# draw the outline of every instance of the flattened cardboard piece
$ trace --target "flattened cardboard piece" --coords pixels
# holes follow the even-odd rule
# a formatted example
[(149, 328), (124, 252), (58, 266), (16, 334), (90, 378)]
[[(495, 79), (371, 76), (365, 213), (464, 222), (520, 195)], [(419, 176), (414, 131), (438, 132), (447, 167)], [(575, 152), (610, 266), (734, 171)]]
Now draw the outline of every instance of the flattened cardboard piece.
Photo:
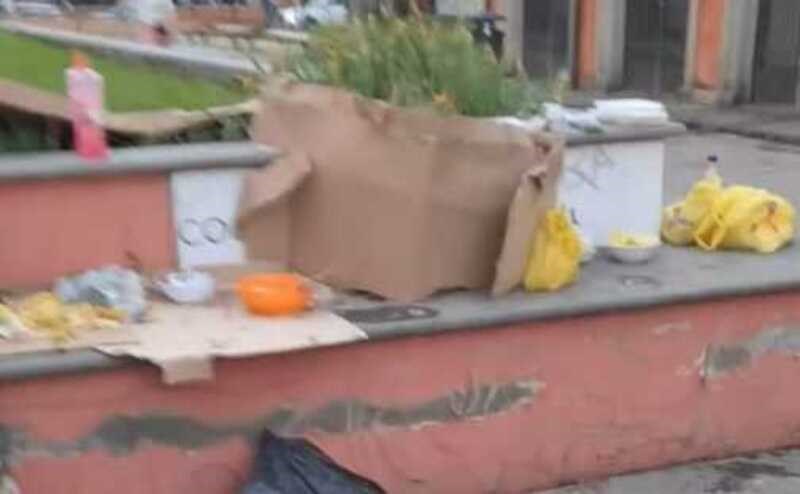
[(222, 303), (211, 306), (183, 306), (165, 303), (154, 303), (151, 310), (152, 322), (135, 326), (140, 341), (130, 344), (99, 345), (97, 349), (105, 353), (116, 356), (127, 356), (149, 361), (160, 367), (164, 381), (171, 384), (210, 379), (213, 375), (212, 362), (215, 357), (240, 358), (293, 351), (358, 341), (368, 339), (364, 332), (344, 319), (329, 312), (313, 311), (291, 317), (262, 318), (248, 315), (230, 295), (226, 294), (230, 303)]
[(161, 369), (163, 383), (170, 385), (183, 384), (191, 382), (208, 381), (213, 380), (214, 376), (213, 361), (211, 357), (205, 356), (187, 356), (185, 357), (178, 357), (165, 362), (157, 363)]
[[(313, 163), (313, 172), (282, 207), (289, 208), (282, 222), (244, 223), (242, 230), (251, 258), (274, 259), (282, 253), (269, 251), (267, 239), (275, 239), (289, 229), (288, 261), (292, 268), (335, 287), (364, 290), (397, 300), (418, 300), (446, 288), (491, 288), (504, 239), (509, 207), (522, 175), (532, 167), (549, 163), (562, 144), (543, 135), (532, 141), (533, 133), (486, 119), (436, 115), (429, 112), (393, 107), (378, 101), (367, 100), (338, 89), (293, 83), (265, 97), (263, 110), (256, 120), (254, 136), (257, 141), (275, 146), (290, 155), (304, 152)], [(249, 177), (252, 182), (269, 182), (268, 168)]]
[[(300, 151), (286, 157), (261, 172), (249, 172), (253, 177), (246, 178), (241, 200), (237, 224), (238, 236), (247, 247), (248, 253), (269, 253), (268, 260), (288, 265), (290, 261), (291, 215), (291, 203), (292, 195), (308, 178), (312, 171), (312, 164), (308, 156)], [(255, 256), (261, 259), (265, 256)]]
[(497, 270), (491, 293), (495, 296), (507, 294), (516, 288), (523, 282), (531, 247), (538, 225), (548, 209), (552, 208), (556, 203), (557, 189), (556, 185), (560, 177), (563, 147), (549, 156), (547, 164), (534, 167), (524, 175), (514, 197), (509, 212), (503, 249), (497, 263)]
[(273, 166), (267, 167), (261, 172), (249, 172), (258, 176), (259, 180), (250, 180), (245, 183), (242, 193), (239, 218), (238, 222), (241, 227), (257, 216), (262, 208), (267, 208), (285, 200), (307, 180), (312, 171), (312, 164), (309, 156), (301, 152), (292, 154), (280, 160)]

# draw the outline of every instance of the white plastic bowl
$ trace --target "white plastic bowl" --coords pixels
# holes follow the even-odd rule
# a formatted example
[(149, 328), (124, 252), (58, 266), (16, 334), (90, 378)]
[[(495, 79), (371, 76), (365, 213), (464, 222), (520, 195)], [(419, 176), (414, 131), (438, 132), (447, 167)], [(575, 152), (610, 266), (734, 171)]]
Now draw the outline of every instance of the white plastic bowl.
[(656, 243), (647, 246), (627, 247), (617, 247), (609, 246), (604, 249), (608, 256), (615, 261), (626, 264), (643, 264), (652, 260), (656, 255), (661, 245), (660, 243)]
[(201, 272), (191, 271), (170, 273), (160, 280), (156, 282), (156, 285), (166, 297), (175, 302), (181, 304), (199, 304), (204, 303), (212, 299), (216, 290), (216, 283), (214, 278), (210, 274)]

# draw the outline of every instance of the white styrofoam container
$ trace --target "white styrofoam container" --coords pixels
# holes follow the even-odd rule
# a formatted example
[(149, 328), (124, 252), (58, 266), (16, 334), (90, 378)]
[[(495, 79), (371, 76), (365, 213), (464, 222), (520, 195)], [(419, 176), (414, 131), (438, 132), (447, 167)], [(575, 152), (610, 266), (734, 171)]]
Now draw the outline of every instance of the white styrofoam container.
[(181, 269), (186, 269), (206, 266), (239, 264), (245, 261), (245, 247), (235, 236), (235, 223), (245, 172), (240, 170), (205, 170), (173, 173), (170, 184), (173, 204), (173, 216), (179, 265)]
[(608, 246), (610, 237), (615, 231), (660, 236), (660, 230), (663, 202), (664, 154), (665, 144), (661, 139), (648, 141), (628, 142), (568, 147), (565, 154), (564, 168), (559, 185), (559, 204), (567, 209), (575, 222), (597, 247)]

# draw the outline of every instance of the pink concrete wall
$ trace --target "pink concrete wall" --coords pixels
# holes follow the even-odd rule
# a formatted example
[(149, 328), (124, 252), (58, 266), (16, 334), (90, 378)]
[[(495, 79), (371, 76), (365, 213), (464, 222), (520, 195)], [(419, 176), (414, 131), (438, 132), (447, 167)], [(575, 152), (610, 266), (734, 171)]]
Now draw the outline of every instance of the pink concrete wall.
[(47, 285), (56, 277), (111, 263), (127, 263), (126, 253), (133, 253), (149, 268), (165, 268), (175, 264), (175, 249), (171, 213), (172, 208), (167, 175), (149, 175), (106, 178), (82, 178), (4, 183), (0, 184), (0, 283), (4, 287)]
[(250, 452), (242, 431), (267, 423), (276, 429), (309, 436), (341, 463), (381, 483), (391, 493), (514, 493), (666, 464), (800, 444), (800, 395), (796, 394), (798, 365), (791, 348), (800, 336), (800, 292), (527, 325), (514, 328), (416, 338), (220, 363), (214, 382), (173, 388), (162, 385), (157, 371), (147, 366), (91, 375), (56, 377), (20, 382), (0, 382), (0, 446), (4, 438), (13, 464), (11, 471), (26, 494), (132, 494), (233, 494), (249, 468)]

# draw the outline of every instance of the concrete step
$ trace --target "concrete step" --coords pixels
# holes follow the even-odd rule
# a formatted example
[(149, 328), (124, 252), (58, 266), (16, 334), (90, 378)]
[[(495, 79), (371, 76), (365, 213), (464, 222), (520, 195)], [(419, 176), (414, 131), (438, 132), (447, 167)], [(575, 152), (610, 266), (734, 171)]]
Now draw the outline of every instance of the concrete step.
[(693, 464), (659, 471), (615, 477), (599, 482), (553, 490), (542, 494), (643, 494), (647, 493), (662, 494), (795, 494), (800, 493), (800, 449), (741, 457), (723, 461)]

